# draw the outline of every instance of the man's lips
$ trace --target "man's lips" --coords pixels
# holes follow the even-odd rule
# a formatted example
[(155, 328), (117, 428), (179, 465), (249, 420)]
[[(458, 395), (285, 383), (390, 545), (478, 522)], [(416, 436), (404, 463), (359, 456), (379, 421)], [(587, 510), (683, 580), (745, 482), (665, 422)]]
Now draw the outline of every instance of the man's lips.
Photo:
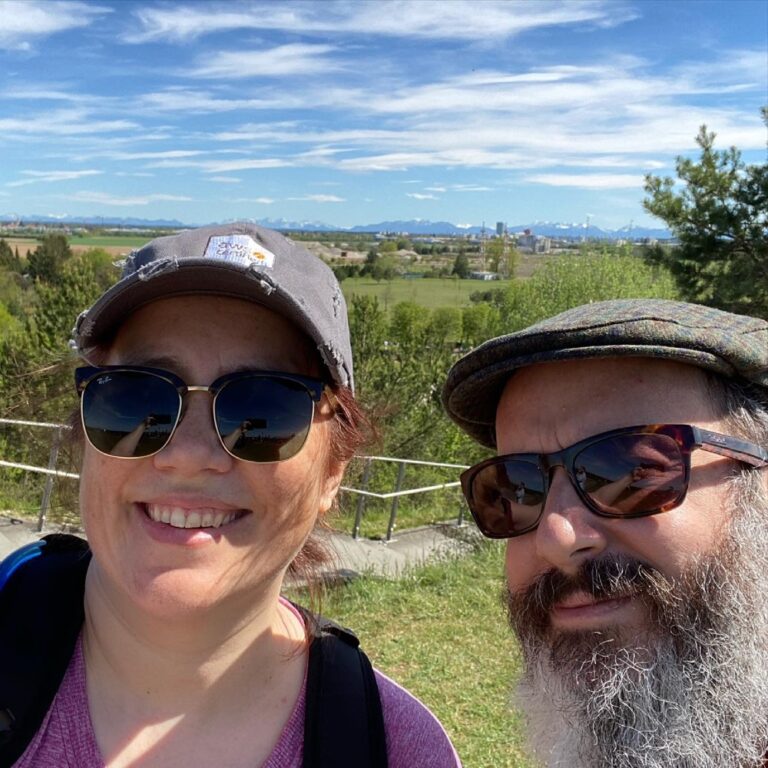
[(583, 624), (593, 623), (604, 619), (617, 618), (612, 615), (629, 606), (631, 602), (631, 595), (623, 594), (618, 594), (614, 596), (596, 597), (584, 591), (578, 591), (570, 594), (555, 603), (552, 607), (550, 615), (553, 623), (562, 625)]

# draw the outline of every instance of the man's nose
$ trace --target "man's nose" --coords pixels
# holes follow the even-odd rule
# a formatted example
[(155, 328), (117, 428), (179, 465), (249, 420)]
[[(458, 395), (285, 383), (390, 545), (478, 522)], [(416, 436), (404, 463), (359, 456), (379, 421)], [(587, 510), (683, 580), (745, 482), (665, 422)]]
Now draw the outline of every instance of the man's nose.
[(572, 480), (563, 467), (557, 467), (552, 471), (550, 485), (541, 518), (535, 533), (535, 544), (538, 555), (552, 566), (568, 574), (576, 574), (584, 561), (598, 556), (607, 548), (608, 543), (604, 520), (590, 511), (581, 500), (576, 492)]

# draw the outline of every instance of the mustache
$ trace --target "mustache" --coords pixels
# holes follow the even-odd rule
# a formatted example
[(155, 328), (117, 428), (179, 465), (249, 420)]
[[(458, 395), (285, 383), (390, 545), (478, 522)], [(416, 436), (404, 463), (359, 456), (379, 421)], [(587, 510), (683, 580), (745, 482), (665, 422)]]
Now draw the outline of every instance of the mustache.
[(635, 596), (645, 597), (652, 607), (657, 601), (660, 594), (669, 594), (670, 584), (662, 574), (647, 563), (624, 555), (610, 555), (585, 561), (576, 573), (571, 575), (555, 569), (546, 572), (537, 577), (531, 584), (516, 591), (506, 590), (506, 600), (510, 623), (518, 634), (533, 632), (542, 636), (549, 627), (551, 612), (555, 605), (576, 592), (585, 592), (597, 600), (613, 599)]

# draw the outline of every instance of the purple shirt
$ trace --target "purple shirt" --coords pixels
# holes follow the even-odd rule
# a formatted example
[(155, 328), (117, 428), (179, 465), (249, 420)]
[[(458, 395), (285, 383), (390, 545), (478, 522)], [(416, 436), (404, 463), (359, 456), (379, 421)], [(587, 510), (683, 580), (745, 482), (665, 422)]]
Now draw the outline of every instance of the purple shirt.
[[(81, 639), (79, 639), (61, 686), (37, 734), (13, 768), (104, 768), (104, 762), (96, 742), (89, 711), (86, 688), (86, 672)], [(440, 723), (426, 707), (398, 684), (376, 670), (384, 718), (390, 768), (460, 768), (460, 761)], [(291, 715), (274, 749), (261, 768), (302, 768), (305, 702), (305, 685), (303, 685)]]

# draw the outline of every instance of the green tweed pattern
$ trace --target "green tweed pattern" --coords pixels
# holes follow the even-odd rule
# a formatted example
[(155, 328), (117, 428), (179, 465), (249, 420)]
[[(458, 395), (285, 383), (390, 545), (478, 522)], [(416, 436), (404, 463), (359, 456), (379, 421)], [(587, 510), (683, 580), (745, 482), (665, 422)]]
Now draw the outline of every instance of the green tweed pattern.
[(523, 330), (489, 340), (458, 361), (450, 370), (442, 394), (443, 403), (447, 413), (461, 428), (484, 445), (495, 447), (494, 421), (496, 408), (505, 383), (515, 370), (540, 362), (586, 358), (602, 358), (615, 356), (661, 358), (697, 366), (731, 378), (741, 379), (768, 389), (768, 322), (699, 305), (663, 300), (614, 300), (580, 306), (535, 324)]

